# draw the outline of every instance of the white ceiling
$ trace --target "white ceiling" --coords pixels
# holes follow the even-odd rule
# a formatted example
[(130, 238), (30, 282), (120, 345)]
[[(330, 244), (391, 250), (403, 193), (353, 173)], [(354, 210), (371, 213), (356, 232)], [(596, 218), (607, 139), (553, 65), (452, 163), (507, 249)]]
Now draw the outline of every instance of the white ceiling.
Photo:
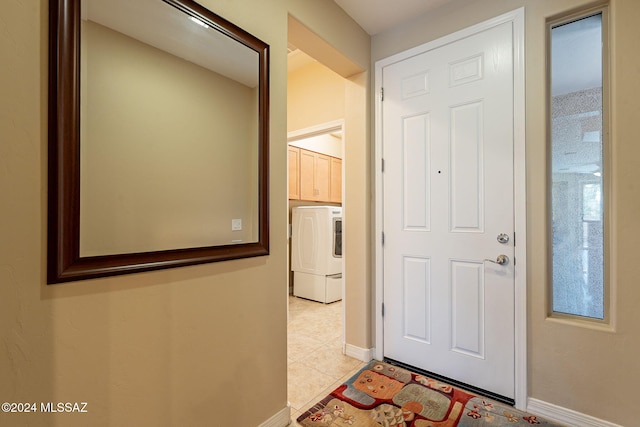
[(333, 0), (349, 15), (370, 35), (374, 35), (410, 20), (414, 18), (453, 0)]
[[(350, 16), (371, 36), (399, 25), (453, 0), (333, 0)], [(288, 59), (288, 72), (293, 72), (316, 60), (290, 44)]]
[[(601, 59), (593, 48), (600, 40), (600, 30), (597, 17), (582, 20), (581, 24), (565, 28), (560, 27), (554, 30), (553, 45), (553, 50), (561, 53), (553, 57), (553, 94), (557, 95), (592, 88), (601, 84)], [(453, 1), (454, 0), (333, 0), (369, 34), (373, 35), (383, 32)], [(575, 73), (575, 67), (571, 64), (580, 64), (580, 73)], [(303, 64), (304, 56), (300, 54), (300, 58), (296, 58), (297, 63)]]

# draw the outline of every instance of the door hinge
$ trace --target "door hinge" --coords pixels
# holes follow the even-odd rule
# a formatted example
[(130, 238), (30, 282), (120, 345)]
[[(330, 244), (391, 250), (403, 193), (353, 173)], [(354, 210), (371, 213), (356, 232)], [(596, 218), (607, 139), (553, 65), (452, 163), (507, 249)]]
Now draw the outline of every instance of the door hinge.
[(383, 246), (385, 242), (385, 235), (383, 231), (382, 233), (381, 238), (381, 242)]
[(379, 98), (380, 96), (380, 101), (384, 101), (384, 88), (381, 88), (380, 91)]
[(381, 171), (384, 172), (385, 168), (385, 163), (384, 159), (381, 159)]
[(513, 236), (514, 234), (513, 242), (515, 248), (516, 245), (516, 233), (515, 230)]
[(385, 307), (383, 302), (381, 306), (382, 315), (384, 318), (385, 312)]

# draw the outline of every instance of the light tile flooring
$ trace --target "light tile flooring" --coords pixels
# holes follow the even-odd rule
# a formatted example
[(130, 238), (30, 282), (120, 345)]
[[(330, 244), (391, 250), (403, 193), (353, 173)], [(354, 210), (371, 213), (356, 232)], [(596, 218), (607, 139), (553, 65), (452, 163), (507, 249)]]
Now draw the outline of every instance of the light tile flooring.
[(340, 385), (366, 364), (366, 363), (342, 354), (342, 318), (343, 306), (342, 301), (326, 304), (289, 296), (288, 345), (288, 399), (291, 405), (292, 427), (300, 426), (295, 422), (296, 418)]

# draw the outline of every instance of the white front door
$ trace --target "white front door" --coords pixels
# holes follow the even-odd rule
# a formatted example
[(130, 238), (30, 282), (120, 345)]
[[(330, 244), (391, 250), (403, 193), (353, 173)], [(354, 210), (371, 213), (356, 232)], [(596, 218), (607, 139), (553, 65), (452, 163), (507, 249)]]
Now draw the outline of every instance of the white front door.
[[(513, 40), (511, 23), (504, 23), (465, 38), (384, 66), (382, 73), (383, 100), (381, 104), (383, 172), (383, 244), (384, 356), (510, 398), (514, 398), (514, 143)], [(491, 263), (503, 255), (506, 263)]]

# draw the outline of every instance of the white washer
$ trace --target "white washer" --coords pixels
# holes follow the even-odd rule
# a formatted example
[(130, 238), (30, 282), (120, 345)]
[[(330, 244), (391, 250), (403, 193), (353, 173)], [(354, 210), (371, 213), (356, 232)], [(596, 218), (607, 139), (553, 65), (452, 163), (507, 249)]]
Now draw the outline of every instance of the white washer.
[(292, 270), (294, 274), (294, 283), (293, 292), (296, 296), (325, 303), (329, 303), (342, 299), (342, 208), (330, 206), (305, 206), (292, 208)]

